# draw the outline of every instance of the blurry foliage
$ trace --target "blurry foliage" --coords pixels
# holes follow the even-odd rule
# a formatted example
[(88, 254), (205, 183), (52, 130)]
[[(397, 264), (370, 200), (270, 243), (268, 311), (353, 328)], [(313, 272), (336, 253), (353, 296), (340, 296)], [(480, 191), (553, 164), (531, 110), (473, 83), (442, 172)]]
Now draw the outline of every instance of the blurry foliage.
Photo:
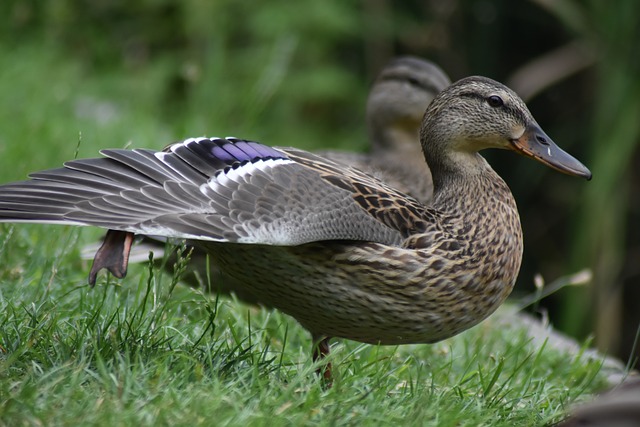
[[(354, 72), (344, 65), (350, 61), (355, 68), (359, 62), (349, 54), (358, 42), (360, 21), (351, 2), (314, 3), (211, 1), (92, 1), (62, 0), (45, 2), (6, 1), (0, 8), (9, 21), (4, 27), (2, 36), (6, 43), (16, 48), (24, 45), (26, 39), (43, 43), (80, 63), (84, 73), (97, 74), (107, 73), (144, 74), (153, 68), (163, 74), (159, 86), (159, 112), (174, 124), (176, 137), (225, 132), (282, 144), (293, 143), (304, 146), (335, 145), (355, 128), (362, 130), (363, 107), (352, 110), (354, 102), (363, 105), (368, 83), (359, 80)], [(282, 123), (278, 128), (268, 123)], [(331, 129), (326, 123), (335, 123)], [(366, 145), (360, 140), (360, 149)]]
[[(0, 47), (14, 59), (1, 74), (4, 80), (18, 73), (34, 74), (34, 93), (42, 94), (56, 77), (69, 74), (78, 85), (54, 86), (59, 99), (75, 98), (75, 108), (62, 106), (55, 114), (76, 114), (83, 90), (91, 93), (89, 110), (104, 101), (119, 113), (122, 140), (101, 145), (123, 146), (130, 139), (137, 145), (159, 148), (174, 139), (199, 135), (233, 135), (257, 139), (269, 144), (316, 148), (365, 149), (363, 108), (369, 81), (392, 55), (411, 54), (436, 60), (454, 79), (479, 73), (499, 80), (538, 84), (528, 103), (536, 119), (556, 141), (591, 167), (595, 177), (590, 184), (566, 178), (533, 162), (513, 161), (512, 154), (486, 153), (513, 189), (521, 209), (527, 249), (518, 287), (529, 292), (536, 271), (551, 279), (586, 267), (594, 269), (594, 282), (590, 288), (566, 289), (550, 299), (553, 322), (581, 337), (595, 330), (601, 347), (627, 358), (638, 322), (640, 234), (638, 180), (640, 108), (640, 1), (622, 0), (613, 5), (595, 0), (534, 0), (515, 3), (508, 0), (408, 1), (401, 4), (387, 0), (329, 1), (138, 0), (134, 1), (62, 0), (4, 0), (0, 5)], [(0, 101), (0, 117), (20, 102), (27, 113), (21, 118), (35, 126), (25, 132), (47, 141), (70, 137), (45, 133), (47, 120), (55, 120), (34, 94), (26, 99)], [(157, 124), (136, 119), (140, 107), (156, 113)], [(12, 141), (20, 136), (1, 132), (0, 141)], [(100, 87), (83, 85), (89, 75)], [(27, 60), (31, 56), (44, 54), (50, 59)], [(79, 121), (78, 129), (69, 129), (73, 136), (86, 125)], [(545, 65), (533, 72), (536, 59)], [(47, 72), (32, 67), (35, 63), (47, 68)], [(165, 138), (153, 144), (150, 138)]]

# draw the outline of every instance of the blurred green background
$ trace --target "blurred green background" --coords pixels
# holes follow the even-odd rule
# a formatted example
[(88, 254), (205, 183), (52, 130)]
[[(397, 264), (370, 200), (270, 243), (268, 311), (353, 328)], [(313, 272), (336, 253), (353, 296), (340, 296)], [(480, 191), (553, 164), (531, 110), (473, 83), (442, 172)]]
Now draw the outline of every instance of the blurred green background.
[(53, 167), (76, 155), (93, 157), (99, 148), (131, 146), (160, 149), (172, 141), (192, 136), (240, 136), (273, 145), (290, 145), (308, 149), (327, 148), (365, 150), (364, 105), (371, 79), (391, 57), (407, 53), (436, 61), (454, 79), (477, 73), (505, 82), (524, 97), (537, 120), (555, 141), (590, 167), (595, 179), (587, 184), (508, 153), (485, 153), (512, 188), (520, 207), (525, 237), (525, 258), (514, 297), (533, 292), (535, 273), (549, 280), (589, 267), (594, 277), (587, 286), (566, 287), (543, 301), (537, 310), (558, 328), (581, 339), (593, 334), (599, 348), (624, 360), (635, 357), (631, 353), (640, 322), (640, 144), (640, 1), (622, 0), (614, 3), (594, 0), (535, 0), (516, 2), (505, 0), (414, 1), (366, 0), (299, 1), (177, 0), (3, 0), (0, 6), (0, 180), (20, 180), (30, 171)]

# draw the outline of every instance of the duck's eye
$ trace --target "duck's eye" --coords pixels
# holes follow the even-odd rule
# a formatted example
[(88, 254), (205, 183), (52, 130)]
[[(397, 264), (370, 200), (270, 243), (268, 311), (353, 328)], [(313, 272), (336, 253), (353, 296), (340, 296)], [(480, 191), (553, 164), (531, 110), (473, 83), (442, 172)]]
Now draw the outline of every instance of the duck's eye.
[(500, 107), (504, 105), (504, 103), (503, 99), (499, 96), (495, 95), (492, 95), (487, 98), (487, 101), (490, 106), (495, 108)]

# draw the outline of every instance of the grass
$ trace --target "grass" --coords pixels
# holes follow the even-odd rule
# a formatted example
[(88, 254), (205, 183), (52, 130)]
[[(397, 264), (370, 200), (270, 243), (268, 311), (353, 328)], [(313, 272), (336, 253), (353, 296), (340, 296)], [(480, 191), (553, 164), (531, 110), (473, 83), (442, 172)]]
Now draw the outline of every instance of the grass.
[[(78, 230), (63, 227), (50, 233), (60, 242), (52, 246), (43, 245), (43, 227), (3, 226), (3, 265), (0, 303), (0, 340), (2, 357), (0, 367), (0, 418), (5, 425), (148, 425), (157, 424), (180, 425), (212, 424), (221, 425), (289, 425), (308, 424), (331, 425), (410, 423), (421, 425), (542, 425), (559, 419), (570, 404), (585, 398), (603, 384), (598, 375), (601, 362), (531, 344), (525, 332), (517, 327), (498, 327), (490, 321), (452, 339), (433, 345), (382, 347), (343, 342), (334, 346), (333, 360), (337, 377), (333, 389), (323, 391), (309, 356), (310, 341), (303, 329), (281, 313), (248, 307), (229, 299), (218, 299), (178, 284), (176, 278), (145, 266), (135, 266), (129, 277), (120, 282), (104, 278), (93, 290), (85, 284), (86, 267), (77, 265)], [(30, 261), (20, 261), (27, 254)]]
[[(543, 345), (533, 345), (521, 327), (488, 321), (456, 337), (433, 345), (379, 347), (344, 341), (334, 346), (332, 358), (336, 374), (334, 388), (325, 391), (315, 376), (307, 333), (289, 317), (276, 312), (247, 307), (232, 299), (216, 298), (178, 284), (180, 279), (145, 265), (132, 266), (126, 279), (119, 281), (103, 277), (94, 289), (85, 284), (89, 266), (79, 258), (80, 248), (100, 235), (95, 230), (66, 227), (14, 225), (0, 225), (0, 425), (329, 425), (384, 424), (456, 426), (544, 425), (561, 419), (570, 405), (587, 397), (603, 386), (599, 362), (579, 354), (565, 354)], [(176, 137), (186, 123), (166, 120), (155, 96), (165, 77), (161, 64), (147, 72), (129, 76), (93, 75), (74, 62), (26, 45), (22, 50), (1, 51), (0, 96), (0, 175), (4, 181), (24, 178), (25, 172), (55, 166), (75, 155), (81, 133), (79, 156), (93, 156), (99, 147), (133, 145), (159, 148)], [(265, 133), (278, 136), (277, 123)]]

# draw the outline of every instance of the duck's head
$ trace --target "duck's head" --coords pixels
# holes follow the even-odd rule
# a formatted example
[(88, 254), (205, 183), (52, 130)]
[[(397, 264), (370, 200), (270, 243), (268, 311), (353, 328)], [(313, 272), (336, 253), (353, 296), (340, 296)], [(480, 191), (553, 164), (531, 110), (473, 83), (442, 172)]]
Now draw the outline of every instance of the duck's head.
[(484, 167), (484, 162), (476, 152), (488, 148), (508, 149), (536, 160), (563, 173), (590, 179), (592, 174), (582, 163), (558, 147), (539, 126), (520, 97), (507, 87), (488, 78), (473, 76), (457, 81), (439, 94), (428, 107), (423, 119), (421, 131), (421, 139), (426, 158), (431, 168), (443, 168), (473, 171), (474, 167)]
[(415, 140), (417, 139), (424, 111), (436, 95), (450, 84), (450, 79), (438, 66), (431, 62), (415, 57), (405, 56), (394, 59), (380, 72), (373, 85), (367, 101), (367, 122), (370, 139), (374, 150), (383, 149), (397, 149), (398, 144), (408, 144), (411, 150), (415, 150)]

